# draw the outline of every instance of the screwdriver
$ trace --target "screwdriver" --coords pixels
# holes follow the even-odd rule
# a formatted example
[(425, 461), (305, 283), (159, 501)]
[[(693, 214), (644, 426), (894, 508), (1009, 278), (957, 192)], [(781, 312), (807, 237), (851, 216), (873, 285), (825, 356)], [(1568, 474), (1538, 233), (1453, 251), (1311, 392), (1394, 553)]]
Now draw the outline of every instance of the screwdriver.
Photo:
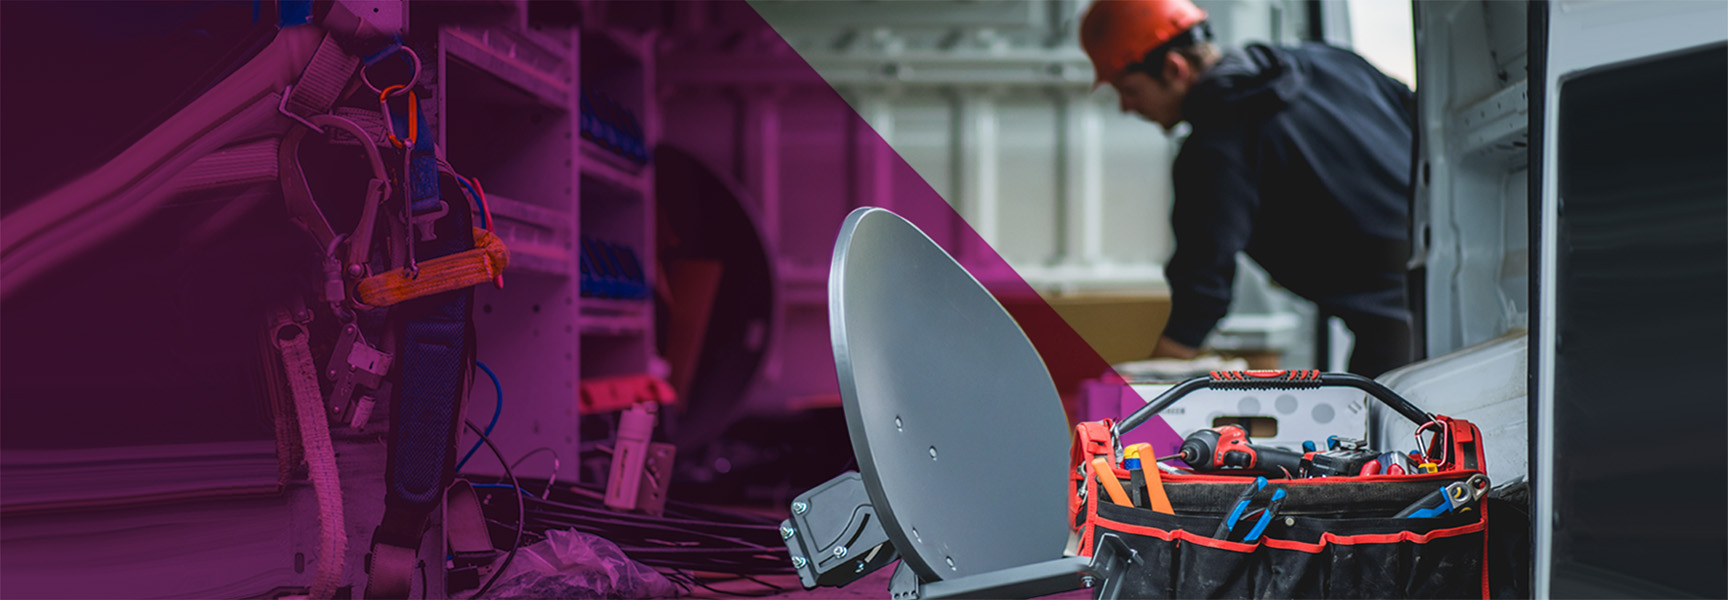
[(1141, 443), (1129, 447), (1125, 452), (1136, 465), (1130, 466), (1130, 470), (1135, 466), (1139, 467), (1139, 471), (1133, 471), (1138, 479), (1143, 479), (1149, 507), (1154, 511), (1173, 515), (1173, 508), (1162, 485), (1161, 477), (1155, 461), (1150, 464), (1140, 457), (1153, 455), (1153, 451), (1150, 444)]

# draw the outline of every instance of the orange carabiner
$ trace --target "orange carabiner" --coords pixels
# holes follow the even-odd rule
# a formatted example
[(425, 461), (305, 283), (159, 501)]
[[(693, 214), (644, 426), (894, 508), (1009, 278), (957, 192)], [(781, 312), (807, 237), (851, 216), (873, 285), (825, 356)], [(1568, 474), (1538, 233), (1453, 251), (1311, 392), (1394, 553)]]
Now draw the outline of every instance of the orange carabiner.
[(408, 93), (408, 132), (406, 141), (400, 140), (394, 133), (393, 120), (388, 102), (389, 97), (393, 91), (406, 87), (402, 84), (397, 84), (386, 88), (380, 92), (379, 99), (388, 141), (395, 147), (399, 149), (415, 145), (417, 133), (418, 102), (416, 93), (411, 89)]

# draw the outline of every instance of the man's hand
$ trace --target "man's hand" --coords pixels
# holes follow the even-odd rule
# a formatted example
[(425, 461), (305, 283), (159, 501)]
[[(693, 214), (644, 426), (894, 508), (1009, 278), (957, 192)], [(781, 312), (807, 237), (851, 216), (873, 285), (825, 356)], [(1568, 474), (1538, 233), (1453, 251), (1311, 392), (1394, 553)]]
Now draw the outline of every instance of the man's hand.
[(1169, 338), (1160, 336), (1149, 358), (1167, 358), (1190, 359), (1196, 358), (1199, 354), (1198, 349), (1184, 345)]

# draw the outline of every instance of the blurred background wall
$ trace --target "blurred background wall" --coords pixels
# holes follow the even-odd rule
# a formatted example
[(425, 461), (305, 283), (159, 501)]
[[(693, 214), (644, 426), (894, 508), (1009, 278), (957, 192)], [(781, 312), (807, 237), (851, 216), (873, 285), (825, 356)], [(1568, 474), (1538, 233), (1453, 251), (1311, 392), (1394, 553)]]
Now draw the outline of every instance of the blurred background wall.
[[(1185, 131), (1168, 136), (1158, 127), (1120, 111), (1112, 88), (1092, 89), (1092, 67), (1077, 45), (1077, 23), (1089, 3), (1082, 0), (939, 0), (924, 2), (757, 0), (749, 3), (797, 52), (788, 57), (776, 40), (740, 39), (721, 11), (681, 10), (661, 32), (660, 78), (666, 143), (686, 147), (717, 171), (732, 175), (757, 209), (763, 235), (771, 239), (783, 302), (774, 342), (747, 404), (767, 411), (821, 399), (834, 388), (827, 344), (824, 282), (834, 232), (806, 228), (805, 223), (838, 221), (856, 205), (895, 207), (896, 186), (915, 174), (894, 172), (890, 158), (855, 152), (843, 160), (810, 149), (852, 144), (862, 135), (879, 135), (1110, 362), (1143, 359), (1160, 333), (1169, 307), (1161, 266), (1171, 253), (1169, 169)], [(1256, 41), (1291, 45), (1311, 38), (1353, 47), (1396, 78), (1414, 84), (1409, 4), (1390, 0), (1199, 0), (1225, 47)], [(1243, 259), (1231, 313), (1208, 342), (1217, 350), (1249, 357), (1253, 366), (1326, 367), (1348, 355), (1348, 332), (1334, 323), (1330, 357), (1316, 356), (1313, 306), (1283, 291)], [(810, 99), (826, 93), (791, 75), (805, 61), (867, 122), (870, 131), (853, 131), (837, 107)], [(744, 55), (762, 66), (748, 81), (729, 79), (709, 66)], [(715, 121), (731, 123), (731, 137), (679, 133), (708, 132)], [(980, 273), (981, 280), (1012, 275)]]

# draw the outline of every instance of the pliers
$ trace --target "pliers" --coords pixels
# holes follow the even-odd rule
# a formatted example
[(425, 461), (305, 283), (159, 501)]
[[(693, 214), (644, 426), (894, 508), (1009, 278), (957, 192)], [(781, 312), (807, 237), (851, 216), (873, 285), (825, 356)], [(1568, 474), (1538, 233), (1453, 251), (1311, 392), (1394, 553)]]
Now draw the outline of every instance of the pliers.
[(1487, 476), (1477, 473), (1463, 481), (1450, 483), (1435, 490), (1394, 515), (1394, 518), (1431, 518), (1450, 512), (1466, 510), (1477, 503), (1488, 492), (1490, 485)]
[[(1266, 477), (1259, 477), (1235, 500), (1233, 508), (1212, 536), (1217, 539), (1228, 539), (1255, 496), (1268, 485)], [(1262, 509), (1260, 518), (1243, 538), (1242, 542), (1252, 542), (1256, 540), (1279, 511), (1287, 494), (1283, 488), (1279, 487), (1274, 490), (1268, 504)]]

